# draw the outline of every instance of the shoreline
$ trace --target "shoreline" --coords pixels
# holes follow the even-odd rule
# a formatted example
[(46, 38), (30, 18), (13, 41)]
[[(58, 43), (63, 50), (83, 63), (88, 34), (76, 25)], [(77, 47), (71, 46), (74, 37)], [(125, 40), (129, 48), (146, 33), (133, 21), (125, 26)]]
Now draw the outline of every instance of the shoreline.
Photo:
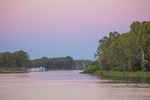
[(87, 74), (91, 75), (96, 76), (101, 79), (104, 80), (109, 80), (110, 84), (111, 82), (114, 83), (143, 83), (150, 84), (150, 79), (149, 81), (150, 77), (150, 72), (121, 72), (117, 71), (119, 72), (115, 71), (102, 71), (96, 70), (98, 71), (95, 71), (91, 73), (87, 73), (81, 72), (81, 74)]
[(119, 77), (130, 77), (143, 78), (150, 78), (150, 72), (127, 72), (113, 71), (96, 71), (92, 73), (92, 75), (99, 76), (106, 76)]
[(0, 71), (0, 74), (8, 74), (11, 73), (9, 74), (18, 73), (30, 73), (27, 71)]

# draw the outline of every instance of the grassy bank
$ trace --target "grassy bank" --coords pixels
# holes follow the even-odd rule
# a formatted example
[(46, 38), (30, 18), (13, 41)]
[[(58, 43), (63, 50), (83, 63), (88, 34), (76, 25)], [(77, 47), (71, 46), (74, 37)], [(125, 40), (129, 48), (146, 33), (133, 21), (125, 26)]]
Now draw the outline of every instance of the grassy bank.
[(100, 71), (96, 70), (98, 71), (93, 72), (92, 75), (99, 76), (106, 76), (119, 77), (139, 77), (150, 78), (150, 72), (126, 72), (112, 71)]
[(19, 70), (16, 68), (10, 68), (8, 69), (4, 68), (0, 68), (0, 73), (27, 73), (29, 71), (23, 70)]

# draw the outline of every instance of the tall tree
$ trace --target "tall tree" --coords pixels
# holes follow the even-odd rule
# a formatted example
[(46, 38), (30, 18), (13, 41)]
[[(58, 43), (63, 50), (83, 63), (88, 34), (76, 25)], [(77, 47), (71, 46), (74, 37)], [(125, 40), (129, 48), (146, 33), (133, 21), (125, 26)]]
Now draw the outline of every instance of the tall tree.
[(138, 22), (133, 22), (130, 27), (130, 31), (126, 33), (120, 34), (116, 32), (110, 32), (108, 37), (105, 36), (103, 39), (100, 39), (98, 48), (96, 54), (97, 59), (98, 57), (99, 65), (101, 70), (111, 70), (115, 68), (116, 67), (120, 69), (118, 70), (124, 70), (137, 71), (142, 69), (143, 70), (149, 70), (150, 72), (150, 22), (142, 21), (144, 22), (140, 22), (136, 21)]
[(28, 53), (23, 51), (24, 50), (19, 50), (21, 51), (17, 51), (13, 53), (13, 58), (15, 59), (15, 63), (18, 68), (24, 68), (28, 67), (29, 59)]
[(0, 66), (3, 67), (7, 68), (12, 67), (13, 62), (12, 55), (10, 52), (3, 52), (5, 53), (1, 53), (0, 56)]

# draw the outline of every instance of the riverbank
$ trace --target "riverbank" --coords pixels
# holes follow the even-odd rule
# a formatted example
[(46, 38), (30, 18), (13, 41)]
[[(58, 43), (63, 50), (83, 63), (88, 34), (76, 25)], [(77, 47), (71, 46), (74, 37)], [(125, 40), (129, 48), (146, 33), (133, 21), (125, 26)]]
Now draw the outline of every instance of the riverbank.
[(93, 74), (91, 75), (100, 76), (106, 76), (119, 77), (136, 77), (139, 78), (137, 77), (141, 78), (139, 77), (143, 78), (142, 77), (146, 78), (150, 78), (150, 72), (126, 72), (112, 71), (96, 71), (90, 74)]
[(28, 73), (28, 71), (0, 71), (0, 74), (11, 73)]
[[(126, 72), (112, 71), (101, 71), (97, 70), (91, 73), (86, 73), (84, 74), (88, 74), (100, 77), (101, 79), (110, 80), (110, 82), (116, 82), (123, 83), (121, 82), (125, 83), (127, 82), (134, 83), (150, 83), (150, 79), (149, 81), (150, 77), (150, 72)], [(83, 72), (82, 72), (83, 74), (85, 73)]]
[(8, 69), (2, 68), (0, 68), (0, 74), (11, 73), (28, 73), (28, 71), (24, 70), (18, 70), (15, 68)]

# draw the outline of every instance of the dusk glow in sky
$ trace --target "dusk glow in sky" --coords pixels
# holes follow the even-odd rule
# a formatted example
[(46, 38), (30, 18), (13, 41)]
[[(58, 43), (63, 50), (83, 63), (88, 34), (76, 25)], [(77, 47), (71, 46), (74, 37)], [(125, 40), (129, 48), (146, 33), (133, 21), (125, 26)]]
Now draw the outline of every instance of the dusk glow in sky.
[(129, 25), (134, 21), (150, 21), (150, 0), (0, 0), (0, 52), (4, 52), (7, 51), (12, 52), (20, 50), (24, 50), (30, 55), (30, 59), (40, 58), (44, 56), (49, 57), (60, 57), (71, 56), (75, 59), (89, 59), (93, 60), (98, 44), (98, 42), (103, 36), (107, 36), (111, 31), (118, 31), (119, 33), (128, 32), (129, 30)]

